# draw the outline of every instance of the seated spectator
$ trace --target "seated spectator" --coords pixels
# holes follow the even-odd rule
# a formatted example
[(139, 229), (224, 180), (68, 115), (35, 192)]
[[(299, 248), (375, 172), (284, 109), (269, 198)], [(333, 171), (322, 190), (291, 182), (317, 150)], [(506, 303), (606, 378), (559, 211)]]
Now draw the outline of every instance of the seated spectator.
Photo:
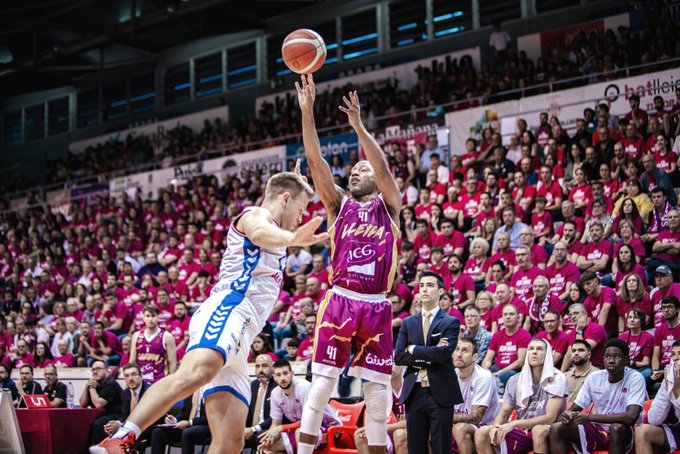
[(68, 332), (65, 319), (58, 319), (55, 323), (56, 331), (53, 336), (50, 351), (53, 356), (58, 356), (58, 343), (63, 339), (67, 341), (71, 349), (73, 345), (72, 337), (70, 332)]
[(476, 348), (475, 348), (477, 359), (477, 364), (481, 364), (485, 357), (492, 337), (491, 333), (481, 325), (481, 318), (480, 311), (476, 305), (469, 305), (464, 310), (464, 329), (462, 336), (474, 340), (476, 344)]
[(463, 271), (463, 273), (469, 275), (475, 283), (477, 285), (481, 286), (480, 291), (483, 287), (483, 283), (485, 282), (488, 269), (490, 266), (490, 261), (487, 255), (489, 248), (489, 244), (484, 238), (475, 238), (470, 245), (470, 257), (467, 262)]
[(458, 342), (453, 354), (453, 360), (461, 390), (463, 398), (463, 403), (454, 406), (453, 429), (453, 436), (454, 444), (461, 453), (474, 452), (474, 435), (479, 426), (486, 426), (492, 423), (499, 410), (498, 392), (496, 386), (496, 381), (489, 371), (479, 367), (477, 344), (474, 339), (467, 337), (461, 337)]
[(544, 271), (539, 268), (531, 261), (530, 250), (526, 245), (521, 245), (515, 251), (517, 266), (513, 275), (510, 281), (510, 286), (514, 291), (514, 296), (518, 299), (524, 302), (533, 297), (533, 281), (540, 275), (545, 275)]
[(297, 357), (297, 353), (299, 349), (301, 342), (299, 338), (291, 338), (288, 342), (285, 347), (285, 353), (281, 352), (276, 356), (281, 356), (285, 359), (289, 361), (295, 361)]
[(603, 226), (599, 222), (595, 222), (590, 225), (589, 231), (590, 235), (590, 241), (581, 246), (576, 264), (581, 271), (591, 271), (595, 273), (606, 273), (611, 269), (609, 264), (613, 253), (613, 246), (609, 241), (605, 239)]
[(519, 373), (525, 358), (528, 344), (531, 340), (531, 335), (521, 327), (518, 308), (510, 303), (503, 306), (503, 314), (504, 328), (493, 334), (486, 355), (482, 364), (483, 368), (491, 370), (494, 375), (498, 378), (504, 387), (511, 377)]
[(553, 360), (555, 367), (559, 367), (569, 347), (569, 335), (560, 329), (561, 312), (549, 309), (543, 314), (543, 320), (544, 330), (537, 333), (534, 337), (546, 340), (551, 345), (553, 356)]
[(462, 310), (467, 307), (474, 304), (475, 300), (475, 283), (470, 275), (462, 271), (462, 258), (456, 254), (452, 254), (448, 259), (450, 287), (450, 291), (453, 298), (453, 307)]
[(15, 383), (10, 376), (10, 370), (8, 366), (4, 364), (0, 364), (0, 389), (9, 390), (14, 405), (16, 405), (20, 396), (18, 389)]
[(66, 340), (63, 339), (59, 341), (58, 347), (58, 351), (59, 355), (54, 358), (52, 362), (53, 365), (58, 368), (65, 367), (75, 367), (75, 359), (74, 355), (70, 352), (68, 344)]
[(671, 347), (671, 362), (665, 369), (666, 378), (660, 387), (647, 413), (647, 423), (635, 428), (635, 450), (640, 453), (657, 452), (674, 452), (679, 448), (680, 436), (680, 427), (677, 422), (680, 418), (680, 403), (677, 399), (680, 395), (680, 340), (676, 340)]
[(530, 251), (531, 262), (541, 269), (545, 269), (548, 258), (545, 248), (541, 245), (535, 244), (535, 239), (534, 230), (530, 227), (524, 227), (520, 232), (520, 241), (521, 245), (526, 246)]
[(23, 396), (28, 395), (42, 394), (43, 392), (42, 386), (38, 383), (34, 381), (34, 370), (31, 365), (25, 364), (20, 367), (20, 385), (18, 388), (19, 394)]
[(592, 348), (589, 342), (577, 338), (569, 348), (571, 360), (573, 367), (565, 373), (568, 388), (567, 403), (572, 403), (576, 398), (583, 384), (589, 375), (601, 369), (599, 369), (593, 366), (590, 360)]
[[(612, 263), (612, 271), (614, 287), (620, 295), (622, 288), (622, 284), (626, 277), (633, 275), (641, 277), (643, 289), (647, 287), (647, 280), (644, 267), (638, 263), (637, 256), (633, 248), (629, 244), (621, 243), (614, 248), (615, 258)], [(629, 223), (622, 223), (623, 230), (626, 231), (630, 229), (625, 228)], [(603, 280), (611, 282), (611, 277), (604, 276)], [(644, 246), (640, 245), (642, 248), (642, 257), (644, 257)]]
[(671, 355), (673, 343), (680, 338), (680, 299), (674, 296), (668, 296), (661, 299), (661, 304), (664, 320), (656, 329), (654, 335), (654, 347), (651, 364), (653, 371), (651, 379), (657, 381), (663, 378), (663, 373), (665, 366), (671, 362), (672, 355)]
[(36, 344), (34, 357), (33, 368), (44, 368), (49, 365), (53, 363), (53, 357), (48, 345), (47, 342), (41, 341)]
[(663, 231), (658, 234), (657, 238), (652, 247), (653, 257), (647, 261), (646, 268), (648, 272), (654, 270), (660, 265), (665, 265), (671, 269), (676, 277), (680, 276), (680, 210), (674, 209), (668, 213), (668, 223), (669, 227), (668, 231)]
[(255, 362), (256, 357), (262, 354), (266, 354), (274, 361), (278, 359), (272, 348), (267, 336), (263, 332), (254, 337), (252, 342), (250, 352), (248, 356), (248, 362)]
[[(258, 436), (264, 431), (268, 430), (271, 425), (272, 419), (270, 415), (270, 403), (271, 393), (276, 386), (276, 382), (272, 379), (273, 373), (273, 363), (269, 355), (258, 355), (255, 361), (255, 378), (251, 383), (251, 397), (244, 431), (245, 447), (251, 449), (257, 449), (259, 444), (259, 440)], [(290, 342), (299, 340), (294, 338)]]
[(104, 329), (104, 325), (100, 320), (94, 323), (94, 331), (90, 334), (89, 344), (84, 339), (82, 343), (86, 344), (90, 347), (84, 347), (88, 350), (87, 357), (87, 362), (91, 365), (93, 361), (103, 361), (107, 364), (114, 365), (120, 361), (120, 354), (122, 349), (118, 337), (110, 331)]
[(301, 361), (307, 361), (311, 360), (314, 350), (316, 322), (316, 314), (310, 314), (305, 317), (304, 324), (306, 337), (301, 342), (297, 352), (297, 356), (294, 360)]
[(648, 325), (651, 326), (652, 316), (652, 304), (650, 299), (646, 292), (643, 282), (639, 275), (635, 274), (630, 274), (625, 279), (622, 287), (620, 291), (620, 296), (617, 297), (616, 309), (619, 317), (619, 332), (625, 331), (626, 322), (625, 317), (632, 308), (639, 309), (645, 317), (645, 321), (642, 326), (642, 329), (646, 329)]
[[(444, 255), (449, 256), (453, 254), (463, 256), (465, 244), (465, 239), (463, 234), (455, 229), (454, 221), (448, 218), (444, 218), (440, 223), (440, 227), (442, 232), (437, 239), (435, 243), (443, 248)], [(402, 254), (403, 252), (403, 245), (402, 247)]]
[(546, 268), (545, 273), (549, 280), (550, 288), (551, 292), (556, 295), (561, 300), (567, 300), (569, 289), (572, 283), (580, 282), (580, 272), (577, 266), (568, 260), (568, 244), (564, 241), (560, 240), (554, 246), (550, 264)]
[[(603, 326), (592, 321), (585, 307), (582, 303), (572, 303), (568, 309), (571, 322), (574, 327), (568, 333), (570, 337), (570, 344), (572, 344), (577, 340), (585, 340), (591, 347), (591, 361), (594, 366), (604, 367), (604, 344), (607, 339), (607, 334)], [(569, 350), (563, 361), (561, 368), (563, 372), (567, 371), (572, 365), (572, 359)]]
[[(494, 447), (498, 447), (504, 452), (523, 453), (533, 450), (537, 452), (548, 452), (547, 425), (555, 423), (564, 408), (567, 391), (567, 384), (565, 376), (553, 366), (551, 348), (545, 340), (535, 339), (528, 344), (529, 352), (523, 362), (522, 371), (513, 377), (508, 382), (499, 413), (495, 418), (492, 425), (485, 426), (476, 431), (474, 436), (477, 452), (493, 452)], [(517, 419), (508, 421), (513, 410), (517, 412)]]
[(48, 365), (44, 370), (43, 374), (46, 385), (43, 391), (47, 395), (51, 405), (54, 408), (67, 408), (67, 397), (68, 391), (66, 385), (58, 380), (58, 373), (57, 368), (53, 365)]
[(174, 316), (169, 325), (168, 332), (173, 336), (175, 343), (175, 348), (178, 362), (183, 358), (188, 342), (188, 331), (191, 320), (191, 316), (188, 315), (188, 311), (187, 304), (182, 301), (177, 301), (174, 306)]
[(668, 230), (668, 214), (674, 207), (667, 201), (667, 197), (664, 191), (660, 188), (654, 188), (651, 193), (653, 208), (650, 214), (647, 231), (640, 237), (646, 244), (652, 244), (657, 238), (660, 232)]
[(641, 373), (649, 385), (652, 373), (651, 364), (651, 359), (653, 351), (653, 335), (646, 331), (643, 331), (646, 321), (646, 317), (643, 311), (637, 308), (634, 308), (625, 313), (627, 330), (618, 336), (622, 340), (629, 346), (630, 352), (630, 360), (629, 367)]
[(629, 198), (625, 198), (619, 208), (619, 209), (613, 219), (612, 228), (612, 240), (616, 242), (623, 238), (622, 228), (627, 222), (629, 229), (626, 233), (628, 233), (628, 239), (623, 241), (628, 244), (631, 239), (640, 237), (643, 233), (643, 221), (638, 211), (637, 206), (633, 200)]
[[(277, 360), (273, 366), (273, 376), (278, 386), (271, 392), (270, 409), (270, 415), (272, 419), (271, 427), (258, 436), (261, 450), (276, 453), (297, 452), (297, 440), (302, 412), (307, 400), (311, 384), (305, 380), (295, 378), (289, 362), (285, 360)], [(322, 427), (317, 438), (317, 449), (321, 444), (323, 429), (340, 423), (330, 405), (326, 404), (323, 410), (323, 416)], [(283, 417), (292, 423), (282, 425)]]
[(505, 232), (510, 235), (510, 248), (516, 250), (520, 245), (520, 231), (524, 228), (529, 226), (521, 222), (517, 222), (516, 218), (517, 218), (515, 207), (511, 206), (506, 206), (501, 211), (501, 216), (503, 224), (500, 228), (496, 230), (492, 247), (493, 252), (498, 250), (498, 234)]
[(87, 385), (84, 389), (79, 399), (80, 408), (100, 408), (105, 410), (105, 414), (94, 420), (91, 426), (91, 436), (93, 444), (99, 444), (107, 435), (104, 428), (109, 421), (121, 419), (122, 407), (121, 395), (122, 389), (115, 379), (111, 375), (104, 362), (100, 360), (94, 360), (91, 366), (92, 372), (92, 377), (87, 381)]
[(583, 303), (588, 313), (588, 316), (604, 327), (608, 334), (611, 336), (618, 334), (618, 316), (616, 307), (617, 299), (615, 291), (608, 287), (602, 286), (599, 277), (594, 273), (590, 271), (585, 271), (581, 278), (581, 284), (586, 292), (587, 296)]
[[(607, 370), (598, 371), (590, 375), (586, 380), (570, 410), (564, 412), (559, 421), (550, 427), (550, 452), (560, 454), (567, 454), (572, 448), (578, 452), (591, 453), (597, 450), (605, 450), (616, 453), (626, 452), (633, 441), (633, 426), (638, 422), (646, 396), (645, 383), (641, 374), (627, 367), (630, 360), (628, 344), (619, 339), (612, 339), (605, 345), (605, 359)], [(590, 405), (594, 406), (592, 413), (586, 414), (581, 411)], [(628, 390), (623, 394), (622, 389)]]
[(676, 193), (670, 178), (665, 171), (657, 167), (653, 154), (647, 153), (642, 157), (642, 161), (645, 171), (641, 176), (640, 179), (641, 186), (643, 191), (648, 194), (657, 187), (662, 188), (671, 206), (676, 206), (678, 202)]
[(653, 317), (654, 327), (659, 327), (664, 320), (665, 316), (662, 307), (662, 300), (670, 295), (680, 299), (680, 283), (674, 283), (672, 273), (669, 267), (662, 265), (655, 269), (654, 278), (656, 286), (650, 293), (650, 297), (653, 309)]
[(528, 314), (525, 319), (523, 324), (523, 328), (528, 331), (533, 336), (545, 330), (544, 321), (545, 314), (549, 311), (553, 311), (559, 314), (563, 311), (564, 305), (560, 299), (555, 294), (550, 292), (550, 285), (548, 279), (544, 276), (539, 275), (534, 279), (533, 286), (533, 296), (526, 301), (528, 308)]
[(34, 355), (29, 351), (29, 347), (28, 342), (24, 339), (20, 339), (15, 342), (16, 347), (16, 351), (13, 355), (13, 364), (12, 368), (18, 368), (24, 365), (28, 365), (33, 366), (34, 362)]
[(535, 210), (531, 218), (531, 225), (537, 241), (538, 239), (538, 245), (542, 247), (546, 243), (547, 239), (552, 237), (554, 228), (552, 216), (550, 212), (546, 210), (547, 199), (543, 196), (536, 197), (535, 206)]

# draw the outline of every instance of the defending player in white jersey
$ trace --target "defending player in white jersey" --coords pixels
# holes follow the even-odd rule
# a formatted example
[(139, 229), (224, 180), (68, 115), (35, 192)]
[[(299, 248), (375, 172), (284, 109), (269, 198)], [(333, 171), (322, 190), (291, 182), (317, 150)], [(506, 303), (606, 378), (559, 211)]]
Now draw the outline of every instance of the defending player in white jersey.
[(190, 338), (186, 354), (177, 372), (164, 378), (152, 386), (117, 433), (90, 450), (94, 453), (129, 453), (137, 435), (160, 418), (178, 401), (185, 398), (204, 385), (205, 407), (212, 435), (211, 452), (235, 454), (243, 450), (243, 434), (250, 396), (250, 389), (247, 368), (247, 356), (252, 339), (261, 331), (278, 295), (285, 265), (287, 246), (305, 246), (314, 244), (325, 239), (327, 234), (314, 235), (323, 220), (317, 217), (300, 228), (302, 214), (314, 192), (299, 172), (281, 172), (268, 179), (262, 207), (248, 208), (234, 219), (229, 231), (220, 271), (220, 280), (209, 297), (194, 314), (189, 328)]

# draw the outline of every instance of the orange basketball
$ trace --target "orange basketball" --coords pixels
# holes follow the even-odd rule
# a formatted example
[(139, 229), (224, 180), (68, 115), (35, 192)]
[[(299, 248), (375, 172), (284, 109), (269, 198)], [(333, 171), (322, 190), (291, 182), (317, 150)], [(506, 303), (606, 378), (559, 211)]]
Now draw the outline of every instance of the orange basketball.
[(318, 70), (324, 63), (327, 55), (326, 48), (323, 38), (319, 34), (312, 30), (308, 29), (299, 29), (290, 33), (284, 40), (282, 47), (282, 57), (287, 67), (294, 72), (300, 74), (310, 74)]

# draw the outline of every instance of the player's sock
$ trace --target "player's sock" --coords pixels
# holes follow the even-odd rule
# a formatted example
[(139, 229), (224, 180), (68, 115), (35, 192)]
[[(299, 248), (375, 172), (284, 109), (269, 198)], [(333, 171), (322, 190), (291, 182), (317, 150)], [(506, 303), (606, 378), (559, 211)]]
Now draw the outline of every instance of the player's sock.
[(314, 449), (315, 445), (300, 442), (298, 445), (297, 453), (300, 454), (313, 454)]
[(142, 431), (139, 426), (132, 422), (126, 421), (112, 437), (113, 438), (123, 438), (130, 432), (134, 433), (136, 439), (138, 438)]

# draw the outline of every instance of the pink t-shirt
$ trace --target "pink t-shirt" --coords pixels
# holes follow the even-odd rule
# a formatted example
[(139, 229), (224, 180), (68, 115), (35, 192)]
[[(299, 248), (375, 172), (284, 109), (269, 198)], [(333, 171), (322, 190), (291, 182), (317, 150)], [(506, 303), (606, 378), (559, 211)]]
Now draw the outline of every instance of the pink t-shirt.
[(467, 291), (475, 291), (475, 285), (473, 279), (469, 275), (465, 273), (461, 273), (457, 279), (453, 280), (450, 289), (450, 291), (453, 297), (453, 306), (455, 307), (459, 305), (463, 300), (463, 298), (467, 299)]
[(680, 298), (680, 283), (672, 283), (663, 293), (658, 287), (653, 289), (650, 295), (653, 307), (654, 319), (654, 326), (658, 328), (664, 321), (661, 306), (661, 300), (668, 296), (674, 296)]
[(660, 347), (661, 351), (661, 358), (660, 365), (664, 366), (670, 363), (671, 359), (671, 352), (673, 343), (680, 340), (680, 323), (673, 328), (669, 327), (668, 323), (665, 320), (656, 330), (654, 336), (654, 347)]
[(567, 283), (572, 283), (580, 281), (580, 272), (577, 266), (568, 261), (560, 268), (558, 268), (556, 262), (550, 265), (544, 270), (550, 282), (550, 291), (557, 295), (563, 294), (566, 290)]
[(509, 336), (505, 329), (500, 330), (493, 334), (489, 346), (489, 350), (493, 350), (496, 354), (495, 359), (495, 364), (500, 368), (506, 367), (518, 359), (518, 349), (527, 348), (532, 338), (528, 331), (524, 330), (523, 328), (519, 328), (513, 335)]
[(616, 308), (617, 297), (615, 291), (608, 287), (600, 286), (600, 293), (596, 298), (592, 295), (587, 296), (583, 303), (590, 318), (597, 323), (598, 318), (605, 304), (611, 304), (604, 327), (607, 332), (613, 334), (618, 333), (618, 314)]
[[(608, 337), (604, 327), (590, 320), (583, 333), (583, 339), (595, 342), (595, 346), (592, 350), (591, 357), (591, 363), (596, 366), (604, 366), (604, 347)], [(568, 333), (570, 337), (569, 344), (572, 345), (576, 338), (576, 330), (573, 330)]]
[(520, 267), (517, 268), (510, 281), (510, 285), (515, 291), (515, 296), (519, 299), (527, 300), (529, 298), (533, 297), (533, 281), (540, 275), (546, 276), (545, 275), (544, 271), (534, 265), (529, 270), (525, 270)]
[[(680, 242), (680, 230), (675, 232), (667, 231), (663, 231), (658, 234), (656, 242), (662, 244), (667, 244), (671, 243)], [(680, 254), (673, 254), (666, 252), (657, 253), (657, 257), (662, 260), (674, 263), (680, 262)]]
[(553, 350), (553, 352), (561, 353), (562, 355), (566, 354), (568, 348), (570, 344), (569, 340), (570, 336), (565, 332), (561, 330), (558, 330), (555, 337), (551, 339), (546, 331), (541, 331), (534, 337), (544, 339), (549, 343)]
[(640, 335), (634, 336), (628, 331), (621, 334), (619, 338), (628, 344), (630, 352), (629, 355), (632, 361), (640, 362), (645, 358), (652, 358), (654, 338), (648, 331), (642, 331)]
[(435, 244), (441, 246), (444, 250), (444, 256), (447, 256), (453, 254), (456, 248), (463, 248), (464, 250), (466, 244), (464, 235), (460, 231), (455, 231), (453, 235), (449, 238), (442, 234), (437, 237)]

